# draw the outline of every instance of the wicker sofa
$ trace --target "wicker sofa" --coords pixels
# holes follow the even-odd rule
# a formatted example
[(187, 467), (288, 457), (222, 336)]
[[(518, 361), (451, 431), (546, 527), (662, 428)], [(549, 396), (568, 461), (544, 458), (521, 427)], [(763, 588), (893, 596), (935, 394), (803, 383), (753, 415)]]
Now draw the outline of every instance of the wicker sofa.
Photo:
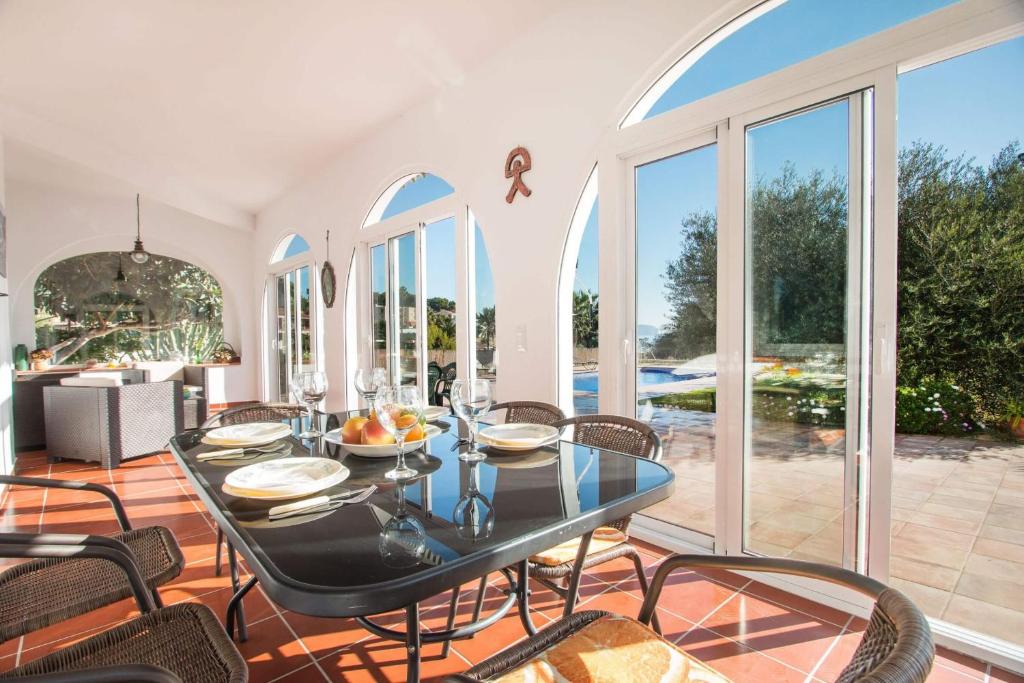
[(47, 450), (52, 459), (69, 459), (99, 462), (104, 469), (118, 468), (122, 460), (164, 450), (172, 436), (184, 430), (183, 387), (181, 381), (173, 381), (113, 386), (46, 386), (43, 395)]

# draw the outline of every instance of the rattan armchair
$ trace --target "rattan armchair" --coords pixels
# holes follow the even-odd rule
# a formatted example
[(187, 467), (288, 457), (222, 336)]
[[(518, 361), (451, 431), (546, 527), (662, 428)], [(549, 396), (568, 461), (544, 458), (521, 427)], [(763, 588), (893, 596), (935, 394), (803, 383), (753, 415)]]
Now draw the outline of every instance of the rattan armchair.
[(551, 425), (565, 419), (564, 412), (556, 406), (547, 403), (534, 401), (510, 401), (495, 404), (491, 410), (495, 412), (505, 410), (504, 423), (529, 423)]
[(0, 675), (4, 679), (29, 679), (34, 682), (57, 683), (88, 681), (151, 681), (155, 683), (245, 683), (248, 675), (246, 663), (208, 607), (193, 602), (156, 609), (152, 593), (126, 545), (109, 537), (60, 534), (43, 535), (11, 534), (0, 540), (0, 556), (33, 558), (32, 563), (103, 563), (122, 574), (119, 582), (129, 586), (142, 614), (123, 624)]
[[(775, 558), (733, 557), (694, 555), (673, 555), (659, 566), (637, 618), (644, 626), (651, 623), (663, 585), (670, 574), (679, 569), (713, 569), (795, 575), (833, 583), (864, 594), (875, 601), (868, 626), (852, 658), (837, 679), (837, 683), (925, 683), (934, 661), (934, 647), (927, 619), (905, 595), (875, 580), (845, 569), (822, 564)], [(610, 615), (600, 611), (585, 611), (564, 618), (528, 639), (476, 665), (463, 674), (446, 678), (453, 683), (478, 683), (485, 680), (494, 680), (533, 660), (549, 649), (572, 638), (588, 625)], [(631, 681), (628, 668), (623, 668), (619, 679), (625, 682)]]
[[(104, 559), (73, 559), (48, 557), (18, 564), (0, 573), (0, 642), (5, 641), (119, 601), (132, 595), (132, 588), (123, 571)], [(124, 556), (138, 567), (146, 590), (150, 591), (155, 604), (161, 605), (156, 588), (179, 576), (184, 566), (183, 555), (171, 531), (159, 526), (133, 529), (118, 496), (109, 488), (89, 482), (64, 481), (2, 475), (0, 484), (89, 491), (107, 497), (122, 530), (111, 537), (97, 537), (104, 546)], [(0, 533), (0, 556), (4, 556), (4, 548), (45, 543), (54, 538), (54, 534)], [(7, 557), (29, 557), (16, 554)]]
[[(225, 426), (258, 422), (281, 422), (286, 420), (301, 419), (305, 414), (305, 408), (296, 404), (282, 403), (262, 403), (237, 407), (220, 412), (212, 416), (200, 428), (207, 429)], [(227, 548), (229, 569), (233, 591), (237, 594), (241, 588), (239, 576), (237, 555), (229, 542)], [(217, 532), (215, 556), (215, 575), (220, 576), (222, 572), (222, 548), (226, 542), (223, 532), (218, 526)], [(239, 638), (243, 643), (247, 640), (247, 630), (242, 603), (239, 598), (233, 611), (237, 611)]]

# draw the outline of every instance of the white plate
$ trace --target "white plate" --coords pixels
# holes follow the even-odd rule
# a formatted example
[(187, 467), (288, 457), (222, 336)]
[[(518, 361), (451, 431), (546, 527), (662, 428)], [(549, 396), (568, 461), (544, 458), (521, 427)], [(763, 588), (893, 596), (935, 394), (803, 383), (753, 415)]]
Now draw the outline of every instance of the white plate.
[(286, 437), (292, 435), (292, 428), (289, 424), (270, 422), (259, 422), (233, 425), (212, 429), (203, 436), (202, 442), (212, 445), (228, 447), (265, 445)]
[(540, 447), (557, 441), (560, 435), (558, 428), (548, 425), (525, 423), (509, 423), (491, 426), (481, 429), (477, 436), (478, 441), (493, 448), (510, 451), (523, 451), (534, 450)]
[(344, 481), (349, 475), (349, 470), (339, 462), (328, 458), (308, 457), (283, 458), (251, 464), (228, 474), (222, 487), (223, 491), (233, 496), (263, 500), (283, 500), (306, 496), (323, 490)]
[[(397, 456), (397, 444), (377, 445), (349, 444), (342, 441), (341, 429), (336, 429), (324, 434), (324, 440), (342, 446), (345, 450), (354, 455), (370, 458), (388, 458)], [(426, 441), (435, 437), (442, 433), (441, 428), (428, 423), (425, 428), (425, 439), (417, 441), (405, 441), (405, 452), (408, 453), (422, 446)]]
[(424, 409), (423, 414), (427, 422), (432, 422), (451, 414), (450, 410), (446, 407), (440, 406), (429, 406)]

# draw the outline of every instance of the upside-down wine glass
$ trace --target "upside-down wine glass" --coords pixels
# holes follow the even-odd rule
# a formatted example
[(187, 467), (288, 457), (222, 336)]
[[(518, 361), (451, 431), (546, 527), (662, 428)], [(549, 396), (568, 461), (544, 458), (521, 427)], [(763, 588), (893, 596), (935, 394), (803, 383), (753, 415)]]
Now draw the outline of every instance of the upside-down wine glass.
[(471, 462), (485, 459), (486, 455), (478, 450), (476, 439), (479, 417), (486, 414), (490, 411), (492, 404), (491, 384), (488, 380), (479, 379), (475, 380), (455, 380), (452, 385), (449, 398), (451, 405), (457, 416), (467, 423), (470, 433), (470, 447), (468, 451), (459, 454), (459, 458), (464, 461)]
[(418, 386), (396, 386), (377, 392), (373, 405), (378, 420), (385, 430), (395, 438), (397, 446), (397, 463), (395, 468), (385, 473), (386, 478), (394, 480), (408, 479), (417, 475), (417, 471), (405, 465), (405, 441), (408, 434), (413, 428), (423, 423), (423, 400)]
[(313, 439), (323, 436), (316, 426), (314, 406), (325, 398), (328, 388), (328, 381), (326, 373), (319, 371), (302, 371), (294, 374), (291, 381), (292, 393), (299, 402), (305, 404), (307, 410), (309, 422), (308, 429), (299, 434), (299, 438), (306, 439)]
[(372, 407), (374, 399), (378, 392), (387, 387), (387, 372), (385, 368), (381, 367), (375, 367), (371, 369), (360, 368), (356, 371), (354, 379), (354, 384), (357, 391), (362, 397), (369, 407)]

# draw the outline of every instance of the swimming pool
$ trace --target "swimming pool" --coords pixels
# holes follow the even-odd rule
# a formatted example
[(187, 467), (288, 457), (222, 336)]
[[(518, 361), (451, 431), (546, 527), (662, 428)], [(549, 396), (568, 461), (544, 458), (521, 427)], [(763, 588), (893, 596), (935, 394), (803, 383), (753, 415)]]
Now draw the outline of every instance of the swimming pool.
[[(645, 386), (675, 382), (693, 378), (696, 375), (673, 375), (670, 368), (641, 368), (638, 374), (638, 386)], [(586, 372), (574, 374), (573, 385), (574, 391), (596, 393), (598, 389), (598, 372)]]

